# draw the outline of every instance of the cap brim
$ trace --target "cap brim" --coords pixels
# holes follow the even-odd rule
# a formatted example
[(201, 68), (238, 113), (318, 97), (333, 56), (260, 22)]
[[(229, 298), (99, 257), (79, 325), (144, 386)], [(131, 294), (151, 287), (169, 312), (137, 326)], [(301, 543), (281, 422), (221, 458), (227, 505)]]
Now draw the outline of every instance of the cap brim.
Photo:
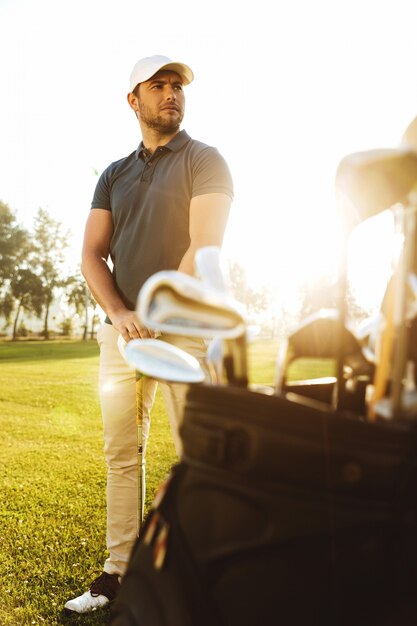
[(190, 67), (182, 63), (170, 61), (166, 63), (155, 64), (144, 71), (132, 72), (130, 79), (130, 91), (134, 90), (138, 84), (149, 81), (157, 72), (164, 70), (176, 72), (181, 78), (183, 85), (188, 85), (193, 81), (194, 75)]
[(188, 85), (193, 81), (194, 77), (192, 70), (187, 65), (180, 63), (176, 62), (172, 62), (167, 64), (160, 67), (157, 71), (167, 70), (173, 71), (179, 74), (181, 78), (184, 85)]

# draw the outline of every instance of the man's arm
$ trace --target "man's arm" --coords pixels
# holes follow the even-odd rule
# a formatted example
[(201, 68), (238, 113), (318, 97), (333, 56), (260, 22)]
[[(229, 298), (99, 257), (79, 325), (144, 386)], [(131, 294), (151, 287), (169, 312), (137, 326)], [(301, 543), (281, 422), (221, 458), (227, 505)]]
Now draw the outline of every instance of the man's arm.
[(178, 269), (180, 271), (192, 275), (194, 274), (194, 257), (197, 250), (202, 247), (209, 246), (217, 246), (221, 247), (231, 205), (231, 198), (225, 194), (221, 193), (212, 193), (197, 196), (192, 199), (190, 204), (189, 221), (190, 245), (180, 262)]
[(82, 253), (82, 260), (81, 271), (96, 301), (108, 316), (116, 330), (118, 330), (125, 340), (142, 337), (150, 337), (151, 333), (145, 328), (140, 325), (136, 313), (127, 308), (118, 294), (113, 277), (107, 262), (109, 255), (110, 243), (113, 232), (113, 225), (111, 212), (103, 209), (91, 209), (86, 223)]

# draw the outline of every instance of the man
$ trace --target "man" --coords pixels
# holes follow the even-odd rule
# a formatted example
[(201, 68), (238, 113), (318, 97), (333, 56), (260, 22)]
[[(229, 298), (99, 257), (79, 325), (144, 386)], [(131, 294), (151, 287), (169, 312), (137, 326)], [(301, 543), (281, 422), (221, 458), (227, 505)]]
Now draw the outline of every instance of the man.
[[(233, 186), (228, 166), (216, 149), (190, 138), (180, 127), (184, 115), (185, 101), (183, 87), (193, 81), (193, 73), (188, 66), (158, 55), (139, 60), (133, 68), (127, 99), (139, 122), (142, 140), (137, 150), (127, 157), (113, 163), (105, 170), (98, 181), (85, 230), (82, 257), (82, 272), (95, 298), (107, 316), (97, 335), (100, 351), (100, 401), (102, 411), (107, 469), (107, 547), (109, 556), (104, 565), (104, 571), (82, 595), (66, 603), (65, 608), (78, 613), (85, 613), (105, 605), (116, 597), (137, 533), (137, 439), (135, 419), (135, 373), (126, 365), (117, 347), (119, 334), (126, 340), (154, 336), (151, 331), (142, 326), (135, 312), (137, 296), (144, 281), (156, 271), (174, 269), (193, 275), (195, 251), (201, 247), (209, 245), (221, 246), (233, 195)], [(182, 413), (185, 386), (163, 385), (164, 397), (176, 449), (179, 455), (178, 420)], [(163, 336), (164, 340), (170, 341), (202, 360), (204, 356), (204, 343), (198, 339)], [(144, 445), (149, 431), (149, 416), (156, 390), (157, 382), (147, 379), (144, 391)], [(110, 256), (113, 268), (107, 263)]]

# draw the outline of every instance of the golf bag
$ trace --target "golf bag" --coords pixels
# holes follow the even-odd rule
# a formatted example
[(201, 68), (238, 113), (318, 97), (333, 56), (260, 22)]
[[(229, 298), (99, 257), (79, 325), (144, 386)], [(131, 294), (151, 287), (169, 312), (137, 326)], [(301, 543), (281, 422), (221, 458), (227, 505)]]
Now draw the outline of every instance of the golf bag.
[(250, 626), (256, 624), (304, 626), (406, 626), (417, 623), (416, 589), (417, 577), (417, 434), (415, 422), (368, 423), (352, 415), (335, 413), (329, 405), (305, 398), (272, 396), (244, 389), (198, 385), (189, 388), (181, 434), (185, 451), (179, 464), (174, 467), (166, 484), (162, 486), (131, 556), (130, 563), (113, 609), (112, 626)]

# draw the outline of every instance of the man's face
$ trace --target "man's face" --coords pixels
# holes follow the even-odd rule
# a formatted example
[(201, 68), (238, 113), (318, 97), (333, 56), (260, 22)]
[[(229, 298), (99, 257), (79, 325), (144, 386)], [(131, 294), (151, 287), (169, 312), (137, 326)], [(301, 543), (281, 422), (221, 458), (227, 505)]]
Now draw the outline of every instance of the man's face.
[(158, 72), (148, 81), (141, 83), (139, 87), (137, 102), (137, 111), (140, 121), (149, 128), (164, 133), (169, 133), (176, 132), (179, 128), (184, 116), (185, 100), (182, 82), (180, 77), (176, 72), (162, 70)]

